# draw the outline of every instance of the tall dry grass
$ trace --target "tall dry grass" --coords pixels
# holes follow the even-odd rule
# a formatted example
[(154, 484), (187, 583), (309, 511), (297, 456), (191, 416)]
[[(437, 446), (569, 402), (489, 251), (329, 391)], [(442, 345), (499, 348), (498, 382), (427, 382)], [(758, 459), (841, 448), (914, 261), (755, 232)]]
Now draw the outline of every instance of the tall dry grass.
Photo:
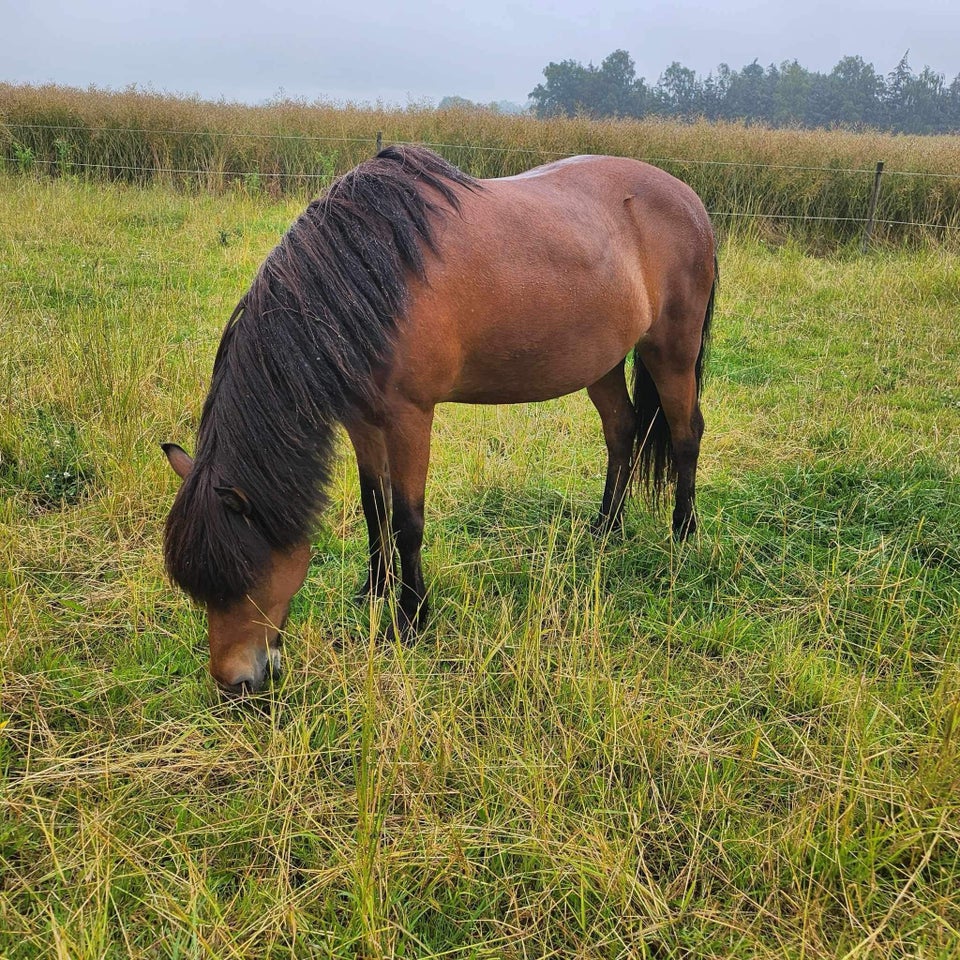
[(131, 90), (123, 92), (0, 84), (0, 154), (7, 169), (45, 174), (83, 176), (139, 183), (158, 181), (216, 190), (239, 186), (250, 192), (313, 193), (373, 152), (380, 132), (384, 143), (407, 141), (431, 144), (453, 162), (481, 178), (510, 175), (552, 159), (578, 153), (608, 153), (650, 160), (690, 183), (703, 198), (720, 228), (760, 222), (765, 228), (843, 240), (861, 232), (877, 161), (887, 164), (878, 212), (880, 237), (951, 236), (960, 226), (960, 137), (910, 137), (871, 132), (776, 130), (739, 124), (681, 123), (659, 120), (539, 119), (466, 110), (435, 110), (421, 105), (403, 109), (280, 101), (257, 107)]

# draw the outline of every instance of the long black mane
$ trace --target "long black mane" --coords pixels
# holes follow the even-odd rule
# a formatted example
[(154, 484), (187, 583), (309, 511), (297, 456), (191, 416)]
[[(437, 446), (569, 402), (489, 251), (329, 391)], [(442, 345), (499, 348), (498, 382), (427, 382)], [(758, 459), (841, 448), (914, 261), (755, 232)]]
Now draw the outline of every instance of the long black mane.
[[(390, 361), (397, 323), (407, 306), (407, 273), (425, 278), (424, 246), (435, 249), (431, 218), (445, 205), (460, 210), (456, 186), (475, 189), (478, 183), (424, 147), (389, 147), (338, 180), (325, 195), (310, 204), (267, 258), (227, 324), (215, 360), (210, 391), (203, 407), (194, 468), (182, 485), (166, 522), (165, 559), (169, 575), (195, 600), (219, 608), (243, 598), (265, 571), (270, 550), (282, 550), (304, 541), (323, 506), (333, 452), (333, 428), (351, 409), (376, 403), (376, 371)], [(228, 509), (216, 487), (237, 488), (249, 504), (248, 513)]]

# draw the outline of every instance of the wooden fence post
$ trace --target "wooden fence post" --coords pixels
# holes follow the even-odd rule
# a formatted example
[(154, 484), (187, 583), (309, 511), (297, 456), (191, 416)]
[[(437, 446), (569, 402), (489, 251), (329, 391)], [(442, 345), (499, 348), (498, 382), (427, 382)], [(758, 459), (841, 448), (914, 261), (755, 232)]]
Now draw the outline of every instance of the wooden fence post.
[(884, 165), (884, 161), (878, 161), (876, 168), (873, 188), (869, 204), (866, 222), (861, 247), (862, 254), (867, 251), (873, 231), (875, 215), (879, 196), (880, 186)]
[(376, 152), (378, 155), (382, 148), (382, 131), (378, 131), (376, 135)]

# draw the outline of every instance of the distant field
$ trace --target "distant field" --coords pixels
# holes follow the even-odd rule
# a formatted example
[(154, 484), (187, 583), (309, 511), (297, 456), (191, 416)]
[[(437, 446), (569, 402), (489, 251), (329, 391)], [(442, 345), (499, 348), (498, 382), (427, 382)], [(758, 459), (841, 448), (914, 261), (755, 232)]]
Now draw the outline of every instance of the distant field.
[(789, 235), (819, 245), (833, 245), (861, 236), (878, 160), (886, 163), (878, 214), (878, 238), (956, 240), (960, 234), (960, 136), (916, 137), (837, 131), (771, 130), (743, 125), (646, 121), (541, 120), (464, 110), (342, 108), (285, 101), (262, 107), (206, 102), (133, 91), (121, 93), (0, 84), (0, 157), (6, 170), (36, 175), (71, 176), (144, 184), (158, 181), (183, 187), (306, 196), (374, 152), (379, 132), (385, 145), (399, 140), (432, 144), (450, 160), (481, 178), (508, 175), (563, 156), (581, 153), (609, 153), (651, 160), (690, 183), (704, 199), (722, 233), (747, 227), (770, 239)]
[(303, 203), (238, 189), (219, 195), (0, 174), (0, 957), (741, 957), (955, 958), (960, 948), (960, 265), (950, 248), (932, 245), (815, 258), (794, 242), (731, 237), (721, 249), (722, 285), (704, 403), (707, 427), (699, 486), (702, 531), (691, 545), (672, 547), (666, 518), (632, 506), (624, 539), (597, 545), (586, 531), (598, 505), (604, 467), (599, 422), (583, 394), (536, 406), (440, 408), (428, 491), (425, 563), (436, 612), (422, 639), (409, 649), (379, 641), (368, 610), (349, 601), (364, 572), (365, 538), (353, 464), (344, 459), (286, 643), (287, 675), (261, 718), (217, 704), (207, 675), (204, 620), (163, 578), (160, 528), (177, 486), (157, 443), (192, 442), (221, 326), (263, 257)]

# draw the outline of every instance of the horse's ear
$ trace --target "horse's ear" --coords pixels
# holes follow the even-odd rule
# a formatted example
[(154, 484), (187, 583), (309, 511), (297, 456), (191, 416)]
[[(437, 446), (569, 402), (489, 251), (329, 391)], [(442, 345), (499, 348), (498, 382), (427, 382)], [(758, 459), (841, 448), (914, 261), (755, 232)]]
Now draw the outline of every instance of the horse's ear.
[(227, 508), (232, 511), (243, 516), (249, 516), (251, 511), (251, 505), (249, 499), (243, 490), (237, 487), (231, 486), (218, 486), (213, 489), (220, 496), (222, 501)]
[(163, 443), (161, 446), (171, 466), (180, 478), (185, 480), (193, 469), (194, 461), (181, 447), (174, 443)]

